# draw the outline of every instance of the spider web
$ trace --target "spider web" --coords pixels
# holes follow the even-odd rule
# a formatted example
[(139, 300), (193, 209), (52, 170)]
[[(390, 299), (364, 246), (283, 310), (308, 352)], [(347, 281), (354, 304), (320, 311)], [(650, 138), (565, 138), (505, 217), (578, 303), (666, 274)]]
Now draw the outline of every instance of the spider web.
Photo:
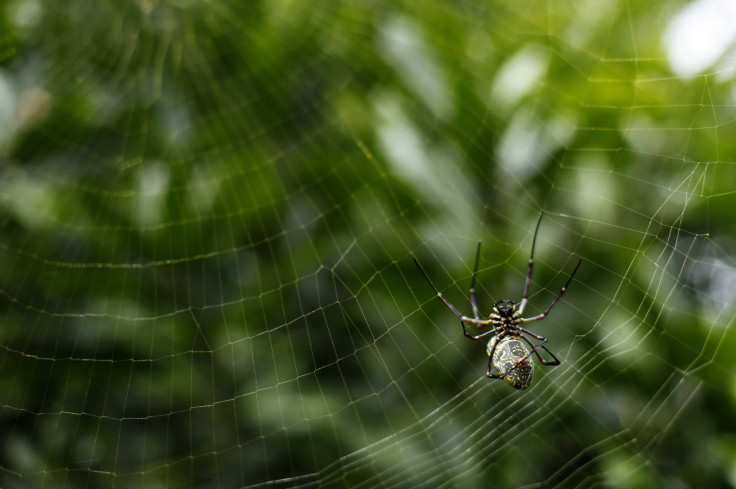
[[(9, 0), (0, 11), (0, 487), (50, 487), (652, 487), (736, 487), (736, 376), (733, 327), (736, 274), (733, 216), (736, 175), (733, 6), (724, 1), (427, 2), (149, 1), (56, 2)], [(438, 301), (411, 261), (415, 255), (439, 289), (461, 312), (472, 314), (468, 295), (476, 243), (483, 241), (477, 288), (480, 312), (487, 316), (495, 300), (521, 298), (533, 232), (540, 211), (545, 213), (537, 241), (528, 315), (539, 314), (553, 299), (580, 258), (583, 262), (567, 292), (545, 320), (528, 324), (563, 363), (555, 368), (537, 364), (532, 386), (524, 392), (485, 377), (485, 343), (467, 341), (456, 317)]]

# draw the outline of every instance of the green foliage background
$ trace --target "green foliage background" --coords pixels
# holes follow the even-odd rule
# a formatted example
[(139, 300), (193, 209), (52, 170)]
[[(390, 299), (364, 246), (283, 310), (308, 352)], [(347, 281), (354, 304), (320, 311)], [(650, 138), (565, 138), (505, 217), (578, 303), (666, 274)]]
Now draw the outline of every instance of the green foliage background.
[[(736, 483), (736, 338), (733, 333), (736, 154), (733, 58), (692, 77), (673, 75), (664, 53), (663, 32), (685, 2), (624, 1), (341, 1), (129, 0), (77, 1), (9, 0), (0, 5), (0, 487), (239, 487), (271, 482), (276, 487), (734, 487)], [(500, 298), (520, 298), (533, 228), (540, 211), (544, 212), (529, 310), (537, 315), (554, 296), (579, 255), (584, 265), (551, 317), (533, 327), (564, 362), (554, 370), (538, 366), (533, 387), (521, 393), (486, 378), (484, 346), (465, 340), (455, 317), (438, 302), (410, 261), (414, 253), (446, 295), (465, 312), (475, 242), (483, 240), (479, 298), (484, 312)]]

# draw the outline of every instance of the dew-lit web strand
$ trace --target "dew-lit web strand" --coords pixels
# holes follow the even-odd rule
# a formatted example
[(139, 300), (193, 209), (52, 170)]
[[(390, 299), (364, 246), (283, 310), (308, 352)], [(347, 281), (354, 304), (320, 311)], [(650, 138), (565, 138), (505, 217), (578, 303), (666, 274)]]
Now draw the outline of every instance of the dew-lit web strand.
[[(532, 426), (526, 426), (520, 429), (521, 432), (527, 432), (525, 433), (533, 432), (534, 430), (534, 425), (530, 425)], [(617, 435), (618, 437), (619, 432), (617, 432), (610, 434), (612, 435), (602, 440), (604, 442), (608, 440), (614, 439)], [(488, 460), (483, 460), (485, 461), (479, 461), (479, 465), (483, 463), (487, 464), (492, 462)], [(588, 452), (593, 449), (594, 449), (595, 445), (594, 445), (586, 447)], [(597, 356), (598, 360), (600, 360), (600, 353), (596, 353), (594, 350), (592, 353)], [(571, 378), (569, 379), (564, 379), (565, 382), (571, 382), (575, 381)], [(477, 307), (478, 306), (474, 307), (473, 312), (474, 316), (476, 316), (476, 311)], [(506, 444), (511, 444), (512, 446), (513, 439), (505, 441), (510, 442)], [(625, 283), (627, 279), (625, 277), (623, 280), (622, 278), (622, 283)], [(493, 425), (489, 423), (486, 425), (493, 428)], [(490, 432), (494, 430), (488, 430), (489, 434), (489, 438), (491, 436)], [(645, 250), (640, 249), (639, 252), (640, 251), (644, 252)], [(671, 293), (676, 289), (671, 289)], [(552, 416), (551, 412), (549, 416)], [(592, 462), (587, 462), (588, 464)], [(631, 279), (629, 276), (629, 280)], [(663, 403), (663, 400), (659, 400), (662, 401)], [(661, 280), (660, 283), (662, 283)], [(666, 395), (665, 398), (667, 397)]]
[[(444, 464), (447, 460), (447, 454), (458, 453), (457, 457), (465, 461), (464, 465), (467, 469), (485, 467), (488, 463), (488, 455), (475, 449), (475, 445), (483, 446), (492, 456), (516, 440), (535, 426), (544, 422), (548, 415), (536, 418), (534, 424), (522, 426), (509, 425), (505, 427), (506, 435), (502, 440), (494, 434), (494, 430), (488, 428), (520, 414), (526, 420), (533, 413), (522, 413), (528, 407), (522, 398), (518, 398), (493, 417), (477, 417), (476, 421), (435, 447), (435, 456), (428, 460), (420, 454), (415, 455), (410, 459), (402, 459), (398, 464), (408, 465), (417, 470), (419, 465), (412, 463), (414, 459), (435, 470), (437, 463)], [(485, 391), (468, 386), (465, 390), (444, 405), (452, 404), (454, 400), (462, 400), (431, 422), (426, 422), (427, 419), (441, 412), (441, 407), (427, 415), (422, 423), (426, 430), (438, 429), (444, 425), (446, 419), (450, 418), (462, 408), (474, 405), (487, 396)], [(420, 440), (425, 436), (422, 431), (409, 433), (407, 438), (402, 438), (403, 433), (410, 432), (410, 426), (399, 432), (364, 448), (379, 447), (370, 451), (376, 456), (389, 450), (398, 445), (398, 443), (413, 439)], [(392, 474), (392, 468), (387, 468), (356, 487), (371, 487), (379, 481), (384, 481), (383, 475)], [(341, 466), (343, 470), (356, 469), (362, 465), (359, 459)], [(339, 477), (337, 470), (334, 476), (326, 475), (321, 478), (323, 482)], [(484, 380), (480, 379), (473, 384), (477, 387)], [(478, 440), (476, 435), (482, 433), (482, 437)], [(539, 412), (539, 408), (533, 408), (533, 412)], [(509, 437), (508, 432), (514, 432), (513, 436)], [(345, 458), (350, 459), (357, 453)]]
[[(491, 416), (485, 421), (477, 421), (486, 428), (487, 435), (485, 435), (487, 440), (493, 438), (494, 429), (495, 425), (491, 423), (491, 420), (497, 420), (500, 416), (499, 412), (505, 413), (509, 410), (504, 410), (500, 411), (497, 411), (495, 416)], [(499, 448), (493, 451), (493, 453), (497, 453), (501, 450), (503, 446), (508, 446), (513, 447), (516, 437), (512, 438), (505, 438), (501, 440), (497, 438), (493, 441), (498, 444)], [(536, 424), (532, 424), (530, 425), (522, 425), (515, 428), (518, 434), (531, 433), (535, 431)], [(477, 309), (477, 305), (473, 304), (474, 308), (473, 309), (474, 316), (478, 319), (479, 312)], [(268, 329), (264, 332), (256, 333), (257, 335), (261, 335), (268, 334), (274, 331), (273, 329)], [(598, 360), (602, 359), (600, 354), (593, 351), (592, 355)], [(454, 412), (454, 411), (441, 418), (444, 420), (450, 420), (453, 418), (449, 415)], [(488, 463), (491, 461), (485, 460), (477, 460), (478, 465), (484, 463)], [(364, 460), (357, 464), (358, 466), (369, 463), (371, 462)], [(661, 277), (658, 283), (663, 286), (666, 286), (666, 284)], [(568, 379), (563, 379), (564, 382), (574, 382), (574, 377)], [(480, 390), (484, 395), (488, 395), (488, 391), (481, 388)], [(626, 280), (631, 280), (631, 275), (627, 278), (623, 278), (622, 283), (626, 283)], [(292, 379), (289, 378), (285, 379), (278, 383), (281, 384)], [(330, 408), (330, 415), (337, 414), (334, 412), (334, 408)], [(676, 289), (671, 287), (670, 292), (670, 296)], [(585, 376), (585, 378), (589, 380), (592, 379), (592, 376)], [(217, 304), (210, 304), (210, 307), (217, 307)], [(264, 295), (270, 291), (266, 291), (261, 293), (261, 295)], [(408, 373), (411, 370), (408, 368), (404, 371)], [(475, 277), (473, 277), (473, 287), (475, 284)], [(421, 434), (416, 434), (417, 438), (421, 437)], [(397, 347), (401, 347), (401, 344), (396, 343)], [(351, 233), (355, 233), (355, 230), (351, 229)], [(620, 296), (617, 302), (618, 303), (621, 301)], [(305, 314), (306, 315), (310, 314), (308, 310)], [(526, 287), (524, 296), (526, 297)], [(343, 382), (347, 382), (347, 380), (343, 379)], [(350, 403), (351, 404), (355, 401), (351, 400)], [(549, 416), (554, 416), (551, 412)], [(552, 394), (551, 392), (547, 392), (547, 394)], [(280, 330), (284, 331), (285, 327)], [(248, 339), (254, 338), (249, 336)], [(259, 423), (259, 427), (264, 425), (260, 424)], [(500, 404), (496, 404), (493, 406), (497, 406)], [(645, 249), (640, 251), (645, 252)], [(518, 182), (521, 180), (515, 180)], [(622, 203), (619, 200), (618, 203)], [(365, 372), (363, 375), (367, 375)], [(478, 419), (484, 419), (479, 417)], [(478, 249), (477, 253), (480, 251)], [(647, 292), (647, 297), (649, 294)], [(662, 402), (662, 399), (659, 400)], [(219, 254), (220, 252), (216, 252)], [(192, 259), (195, 257), (191, 257)]]

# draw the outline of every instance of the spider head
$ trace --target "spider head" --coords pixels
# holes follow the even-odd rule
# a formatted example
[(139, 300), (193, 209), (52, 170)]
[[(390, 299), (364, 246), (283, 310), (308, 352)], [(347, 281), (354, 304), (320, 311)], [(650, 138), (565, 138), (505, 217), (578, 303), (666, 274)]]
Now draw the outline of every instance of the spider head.
[(514, 301), (510, 300), (500, 300), (494, 304), (493, 310), (498, 313), (501, 317), (506, 318), (513, 318), (517, 305)]

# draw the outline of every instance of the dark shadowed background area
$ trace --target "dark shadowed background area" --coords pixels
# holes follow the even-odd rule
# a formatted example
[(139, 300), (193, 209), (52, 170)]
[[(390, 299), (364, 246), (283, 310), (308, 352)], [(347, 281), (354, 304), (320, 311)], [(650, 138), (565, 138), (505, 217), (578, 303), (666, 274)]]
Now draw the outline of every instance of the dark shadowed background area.
[[(0, 486), (4, 488), (491, 487), (736, 488), (736, 231), (736, 8), (730, 0), (658, 1), (604, 0), (535, 1), (229, 0), (4, 0), (0, 5)], [(556, 367), (537, 366), (533, 384), (523, 392), (486, 377), (485, 342), (465, 339), (458, 320), (437, 298), (411, 261), (415, 255), (439, 289), (463, 312), (472, 314), (468, 294), (477, 241), (482, 241), (477, 300), (484, 317), (498, 299), (521, 299), (534, 226), (544, 211), (536, 247), (536, 263), (526, 315), (540, 314), (555, 296), (579, 258), (583, 263), (565, 295), (546, 320), (528, 325), (563, 362)]]

